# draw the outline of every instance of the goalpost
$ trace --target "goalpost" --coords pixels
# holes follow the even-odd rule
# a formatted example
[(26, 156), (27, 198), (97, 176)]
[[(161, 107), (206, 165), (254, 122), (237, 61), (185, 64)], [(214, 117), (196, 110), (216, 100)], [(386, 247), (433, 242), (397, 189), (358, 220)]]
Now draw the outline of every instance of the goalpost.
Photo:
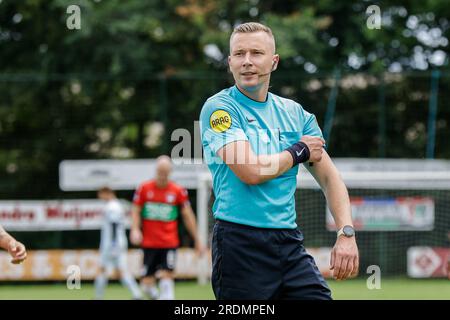
[[(450, 170), (442, 170), (436, 171), (389, 171), (383, 170), (371, 171), (341, 171), (341, 175), (348, 189), (351, 200), (353, 220), (357, 234), (357, 242), (360, 253), (360, 275), (364, 274), (367, 266), (378, 265), (385, 276), (407, 276), (416, 277), (441, 276), (447, 263), (444, 256), (439, 256), (440, 249), (448, 250), (450, 241)], [(305, 248), (316, 249), (331, 249), (336, 239), (334, 221), (327, 207), (324, 195), (314, 178), (301, 166), (297, 180), (297, 189), (295, 196), (298, 226), (305, 236)], [(212, 203), (212, 184), (210, 172), (202, 172), (197, 179), (197, 204), (198, 226), (202, 242), (210, 244), (212, 228), (214, 221), (211, 209)], [(209, 275), (204, 260), (199, 271), (199, 283), (207, 283)]]

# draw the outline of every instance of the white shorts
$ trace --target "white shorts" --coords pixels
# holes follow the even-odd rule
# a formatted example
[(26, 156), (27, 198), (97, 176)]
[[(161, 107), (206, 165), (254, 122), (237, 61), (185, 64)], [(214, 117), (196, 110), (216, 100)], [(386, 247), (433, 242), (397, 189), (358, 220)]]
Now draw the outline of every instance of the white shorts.
[(122, 271), (126, 271), (127, 269), (127, 250), (125, 249), (112, 249), (108, 250), (101, 250), (100, 253), (100, 266), (108, 270), (115, 268), (120, 270)]

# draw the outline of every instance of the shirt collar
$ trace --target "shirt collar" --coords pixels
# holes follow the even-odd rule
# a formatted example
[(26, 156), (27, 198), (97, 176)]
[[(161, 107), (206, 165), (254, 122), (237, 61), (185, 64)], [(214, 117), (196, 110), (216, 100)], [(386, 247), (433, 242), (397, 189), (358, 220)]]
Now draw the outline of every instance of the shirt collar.
[(232, 88), (232, 96), (241, 104), (245, 106), (256, 107), (266, 107), (269, 103), (271, 97), (270, 96), (270, 92), (268, 92), (266, 99), (266, 101), (262, 102), (257, 101), (252, 99), (248, 97), (240, 91), (236, 85), (235, 84)]

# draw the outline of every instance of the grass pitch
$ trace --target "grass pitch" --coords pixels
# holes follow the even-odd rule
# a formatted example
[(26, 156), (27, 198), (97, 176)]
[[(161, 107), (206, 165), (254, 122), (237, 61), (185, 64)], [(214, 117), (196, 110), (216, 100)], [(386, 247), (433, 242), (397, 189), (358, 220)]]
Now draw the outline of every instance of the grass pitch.
[[(357, 300), (361, 299), (370, 300), (384, 299), (389, 300), (406, 300), (439, 299), (450, 300), (450, 281), (446, 279), (419, 280), (404, 278), (398, 278), (394, 279), (386, 279), (381, 281), (381, 289), (368, 290), (365, 279), (356, 279), (341, 281), (328, 280), (334, 299), (341, 300)], [(89, 300), (94, 298), (94, 287), (92, 282), (88, 282), (82, 283), (80, 289), (68, 290), (65, 283), (45, 284), (18, 284), (12, 285), (5, 282), (0, 283), (0, 300), (32, 300), (36, 299), (41, 300)], [(175, 286), (176, 290), (176, 299), (185, 300), (206, 300), (215, 299), (210, 284), (202, 286), (193, 281), (177, 281)], [(105, 291), (105, 299), (112, 300), (121, 299), (131, 299), (130, 293), (116, 281), (109, 284)]]

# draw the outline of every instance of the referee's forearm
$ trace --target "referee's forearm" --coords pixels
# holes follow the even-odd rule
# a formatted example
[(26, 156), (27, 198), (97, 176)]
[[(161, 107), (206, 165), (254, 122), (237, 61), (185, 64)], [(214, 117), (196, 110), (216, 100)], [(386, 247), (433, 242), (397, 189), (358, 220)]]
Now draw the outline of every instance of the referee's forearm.
[(256, 178), (257, 183), (263, 183), (267, 181), (275, 178), (279, 176), (287, 171), (292, 168), (293, 160), (291, 155), (288, 151), (284, 151), (278, 154), (270, 155), (262, 155), (258, 156), (258, 162), (256, 175), (257, 179)]
[(256, 155), (252, 150), (248, 141), (236, 141), (238, 142), (231, 143), (220, 149), (218, 152), (219, 157), (224, 161), (241, 181), (247, 184), (252, 185), (260, 184), (277, 177), (293, 167), (293, 159), (291, 154), (287, 151), (282, 151), (281, 153), (264, 155)]
[(336, 225), (338, 229), (346, 225), (353, 225), (351, 214), (351, 207), (348, 192), (346, 187), (342, 179), (337, 175), (332, 178), (328, 179), (324, 186), (324, 191), (328, 204), (330, 210), (334, 218)]

